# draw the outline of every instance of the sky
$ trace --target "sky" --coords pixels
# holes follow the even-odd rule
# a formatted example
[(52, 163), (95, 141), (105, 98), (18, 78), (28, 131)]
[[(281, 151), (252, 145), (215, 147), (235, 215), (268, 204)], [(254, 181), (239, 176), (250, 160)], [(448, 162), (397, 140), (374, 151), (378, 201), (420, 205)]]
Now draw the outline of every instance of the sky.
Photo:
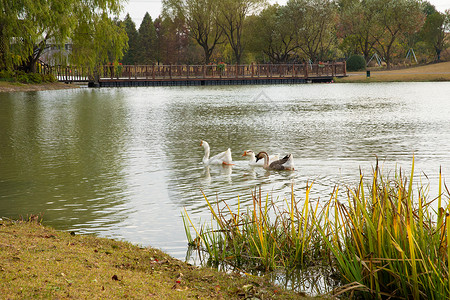
[[(119, 18), (123, 19), (128, 12), (135, 23), (138, 29), (140, 25), (146, 12), (149, 13), (153, 20), (159, 16), (161, 12), (162, 8), (162, 0), (129, 0), (124, 6), (124, 11)], [(443, 12), (447, 9), (450, 9), (450, 0), (427, 0), (435, 6), (438, 11)], [(288, 0), (269, 0), (270, 3), (274, 3), (285, 4)]]

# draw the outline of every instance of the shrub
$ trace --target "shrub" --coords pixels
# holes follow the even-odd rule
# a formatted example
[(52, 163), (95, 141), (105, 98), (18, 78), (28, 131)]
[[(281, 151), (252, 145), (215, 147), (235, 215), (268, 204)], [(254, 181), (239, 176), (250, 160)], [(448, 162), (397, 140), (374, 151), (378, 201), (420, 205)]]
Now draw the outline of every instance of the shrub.
[(43, 79), (41, 74), (35, 73), (31, 73), (27, 74), (27, 75), (29, 79), (29, 82), (34, 83), (42, 83), (42, 79)]
[(0, 81), (6, 81), (26, 83), (26, 84), (33, 83), (48, 83), (55, 82), (57, 81), (56, 77), (52, 74), (27, 73), (21, 70), (18, 71), (0, 70)]
[(30, 81), (29, 77), (25, 74), (17, 74), (16, 77), (18, 82), (25, 83), (30, 83)]
[(0, 73), (0, 80), (5, 81), (14, 81), (14, 73), (11, 71), (5, 70), (1, 70)]
[(43, 82), (47, 82), (52, 83), (50, 82), (55, 82), (57, 81), (56, 77), (52, 74), (44, 74), (42, 75), (43, 79)]
[(350, 71), (357, 71), (364, 70), (366, 65), (366, 63), (364, 57), (360, 55), (352, 55), (347, 61), (347, 70)]

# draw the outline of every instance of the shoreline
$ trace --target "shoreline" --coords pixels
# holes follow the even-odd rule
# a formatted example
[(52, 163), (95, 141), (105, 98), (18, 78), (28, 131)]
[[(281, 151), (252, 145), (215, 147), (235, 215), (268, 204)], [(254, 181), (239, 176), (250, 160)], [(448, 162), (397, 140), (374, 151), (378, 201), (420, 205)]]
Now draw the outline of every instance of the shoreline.
[(81, 86), (74, 84), (68, 84), (60, 82), (49, 83), (35, 84), (26, 84), (14, 82), (14, 83), (10, 82), (0, 81), (0, 93), (11, 92), (22, 92), (41, 91), (52, 90), (71, 89), (78, 88)]
[(59, 231), (41, 224), (38, 216), (31, 216), (25, 221), (16, 221), (0, 219), (0, 259), (2, 263), (0, 267), (0, 289), (4, 297), (8, 299), (48, 298), (105, 299), (131, 298), (136, 299), (185, 299), (189, 298), (200, 299), (214, 298), (219, 299), (313, 299), (301, 293), (287, 290), (270, 282), (268, 277), (259, 277), (246, 274), (227, 273), (204, 267), (197, 267), (176, 259), (161, 251), (150, 247), (143, 248), (124, 241), (120, 241), (88, 235), (79, 235), (73, 232)]

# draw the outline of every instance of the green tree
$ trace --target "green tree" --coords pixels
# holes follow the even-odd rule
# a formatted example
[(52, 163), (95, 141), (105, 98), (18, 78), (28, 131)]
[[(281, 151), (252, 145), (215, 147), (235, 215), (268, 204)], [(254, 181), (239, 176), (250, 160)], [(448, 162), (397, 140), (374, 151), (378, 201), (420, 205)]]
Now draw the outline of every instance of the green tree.
[(265, 0), (221, 0), (219, 8), (218, 23), (226, 36), (230, 46), (233, 51), (236, 63), (241, 63), (242, 56), (244, 49), (244, 44), (242, 39), (245, 22), (246, 17), (251, 13), (260, 9), (265, 4)]
[(327, 0), (289, 0), (287, 3), (287, 18), (289, 18), (290, 22), (296, 29), (297, 44), (302, 53), (304, 58), (308, 58), (314, 61), (331, 59), (330, 52), (336, 44), (336, 27), (338, 23), (337, 7), (334, 2)]
[(424, 24), (420, 32), (420, 39), (425, 42), (427, 48), (430, 52), (434, 54), (436, 61), (440, 61), (441, 57), (441, 52), (447, 48), (450, 44), (448, 36), (446, 33), (450, 30), (450, 9), (445, 14), (436, 11), (427, 16)]
[(268, 7), (265, 9), (257, 16), (248, 17), (247, 22), (248, 26), (245, 34), (249, 50), (255, 52), (261, 51), (268, 57), (271, 62), (280, 63), (285, 63), (292, 59), (298, 46), (296, 39), (295, 29), (296, 25), (290, 22), (288, 8), (285, 6), (280, 6), (276, 4)]
[(137, 60), (138, 38), (138, 32), (137, 32), (135, 23), (134, 23), (129, 14), (127, 14), (123, 22), (124, 27), (128, 37), (128, 51), (127, 51), (122, 59), (122, 63), (124, 64), (131, 65), (135, 64)]
[(349, 45), (350, 50), (349, 54), (362, 53), (366, 61), (368, 61), (370, 56), (373, 52), (374, 46), (376, 42), (376, 38), (378, 35), (376, 28), (374, 11), (377, 11), (373, 1), (358, 0), (345, 3), (341, 8), (340, 26), (343, 43)]
[[(92, 61), (106, 61), (110, 56), (119, 57), (122, 53), (122, 49), (126, 47), (126, 39), (123, 35), (125, 34), (110, 17), (119, 14), (121, 7), (121, 0), (105, 0), (91, 1), (69, 0), (39, 1), (25, 0), (5, 0), (0, 2), (0, 68), (11, 68), (20, 66), (27, 71), (35, 71), (36, 63), (49, 44), (61, 46), (73, 39), (74, 48), (82, 49), (84, 45), (75, 43), (79, 41), (90, 42), (89, 46), (94, 48), (109, 47), (108, 51), (90, 52), (96, 59), (88, 59)], [(82, 61), (82, 58), (72, 55), (73, 61)], [(81, 33), (87, 36), (82, 38), (76, 35)], [(113, 32), (112, 36), (103, 35)]]
[(127, 48), (127, 44), (128, 38), (124, 29), (119, 23), (113, 20), (106, 13), (98, 14), (96, 13), (88, 18), (80, 20), (72, 36), (73, 47), (71, 56), (71, 63), (77, 65), (93, 67), (111, 62), (117, 63)]
[(139, 28), (138, 33), (138, 49), (137, 47), (138, 57), (137, 62), (141, 64), (153, 64), (156, 60), (155, 47), (156, 49), (156, 30), (153, 22), (151, 17), (148, 12), (144, 16), (143, 20)]
[(204, 63), (208, 64), (217, 45), (222, 42), (223, 29), (219, 27), (217, 15), (218, 15), (219, 0), (163, 0), (163, 14), (171, 15), (185, 21), (188, 28), (190, 36), (194, 39), (203, 50), (204, 59)]
[(376, 15), (376, 19), (375, 23), (377, 26), (374, 32), (377, 33), (373, 35), (376, 40), (375, 48), (385, 59), (388, 69), (390, 69), (393, 57), (403, 49), (401, 42), (402, 39), (419, 31), (422, 26), (424, 19), (424, 14), (421, 9), (420, 2), (417, 0), (374, 0), (374, 7), (378, 8)]

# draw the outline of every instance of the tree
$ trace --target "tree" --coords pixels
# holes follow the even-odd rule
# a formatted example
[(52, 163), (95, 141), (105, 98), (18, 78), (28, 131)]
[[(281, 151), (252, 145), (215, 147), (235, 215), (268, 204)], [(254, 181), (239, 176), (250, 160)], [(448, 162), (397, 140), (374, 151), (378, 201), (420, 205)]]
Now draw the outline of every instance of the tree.
[(185, 63), (190, 60), (190, 55), (189, 50), (191, 49), (189, 35), (187, 27), (182, 18), (176, 17), (172, 18), (167, 16), (161, 16), (155, 20), (155, 27), (157, 39), (156, 40), (156, 53), (155, 53), (158, 63), (171, 64), (178, 64)]
[(218, 14), (219, 0), (163, 0), (163, 13), (170, 15), (174, 18), (175, 16), (180, 19), (184, 19), (188, 28), (190, 36), (194, 39), (203, 50), (204, 56), (204, 63), (208, 64), (217, 45), (222, 42), (223, 29), (219, 27), (217, 15)]
[(156, 30), (151, 17), (148, 12), (144, 16), (143, 20), (139, 28), (138, 33), (138, 48), (137, 46), (138, 57), (137, 62), (141, 64), (151, 64), (155, 62), (156, 34)]
[(338, 23), (337, 14), (335, 3), (329, 0), (289, 0), (287, 3), (287, 15), (290, 21), (296, 28), (297, 45), (305, 57), (315, 61), (320, 60), (325, 60), (330, 58), (330, 50), (335, 46), (336, 40), (336, 35), (335, 28)]
[(273, 62), (280, 63), (285, 63), (292, 59), (298, 46), (296, 42), (296, 24), (292, 23), (288, 16), (288, 8), (285, 6), (280, 6), (276, 4), (268, 7), (261, 12), (258, 16), (252, 16), (247, 18), (247, 22), (248, 24), (245, 36), (248, 41), (249, 49), (254, 52), (261, 51)]
[(137, 62), (138, 54), (137, 52), (138, 48), (138, 32), (137, 32), (135, 23), (134, 23), (129, 14), (127, 14), (123, 22), (124, 27), (128, 37), (128, 51), (127, 51), (122, 59), (122, 63), (124, 64), (131, 65), (136, 63)]
[(244, 45), (242, 39), (243, 30), (245, 25), (245, 19), (250, 13), (259, 9), (265, 4), (265, 0), (221, 0), (219, 8), (218, 24), (225, 34), (230, 45), (233, 50), (235, 58), (237, 64), (241, 63), (241, 60), (244, 49)]
[(375, 17), (374, 11), (377, 11), (376, 7), (373, 7), (373, 1), (364, 1), (356, 0), (358, 1), (353, 1), (342, 7), (341, 13), (340, 24), (341, 33), (344, 40), (343, 42), (349, 44), (353, 48), (350, 54), (362, 53), (367, 63), (369, 56), (372, 54), (378, 33), (376, 30)]
[(418, 0), (374, 0), (374, 7), (378, 8), (375, 21), (376, 25), (375, 34), (372, 35), (376, 40), (375, 49), (384, 57), (388, 69), (390, 69), (394, 53), (401, 47), (400, 40), (401, 38), (418, 32), (422, 26), (424, 19), (424, 15), (422, 11)]
[(430, 52), (434, 53), (437, 62), (439, 62), (441, 58), (441, 52), (446, 49), (449, 45), (449, 41), (445, 31), (450, 31), (450, 10), (445, 13), (446, 14), (435, 11), (426, 17), (425, 23), (420, 32), (420, 36), (421, 40), (425, 42)]
[[(91, 47), (95, 44), (94, 49), (98, 46), (109, 47), (108, 51), (90, 52), (90, 54), (97, 57), (96, 61), (107, 60), (111, 55), (117, 57), (121, 55), (126, 43), (125, 33), (111, 20), (110, 15), (116, 15), (120, 12), (121, 6), (120, 0), (107, 0), (91, 1), (69, 0), (39, 1), (25, 0), (3, 0), (0, 5), (0, 68), (11, 68), (19, 66), (29, 72), (35, 71), (36, 63), (46, 48), (51, 44), (55, 46), (61, 46), (74, 39), (74, 47), (83, 48), (81, 44), (76, 45), (76, 41), (88, 41)], [(111, 36), (102, 35), (111, 32), (115, 33)], [(75, 60), (84, 59), (71, 55)], [(75, 35), (84, 34), (83, 38)], [(109, 54), (100, 59), (106, 52)]]
[(95, 14), (85, 19), (80, 20), (72, 36), (73, 47), (71, 56), (71, 63), (76, 65), (87, 66), (93, 68), (97, 66), (111, 62), (117, 63), (119, 59), (123, 56), (123, 52), (127, 49), (128, 38), (124, 29), (121, 25), (110, 18), (106, 12), (100, 15)]

